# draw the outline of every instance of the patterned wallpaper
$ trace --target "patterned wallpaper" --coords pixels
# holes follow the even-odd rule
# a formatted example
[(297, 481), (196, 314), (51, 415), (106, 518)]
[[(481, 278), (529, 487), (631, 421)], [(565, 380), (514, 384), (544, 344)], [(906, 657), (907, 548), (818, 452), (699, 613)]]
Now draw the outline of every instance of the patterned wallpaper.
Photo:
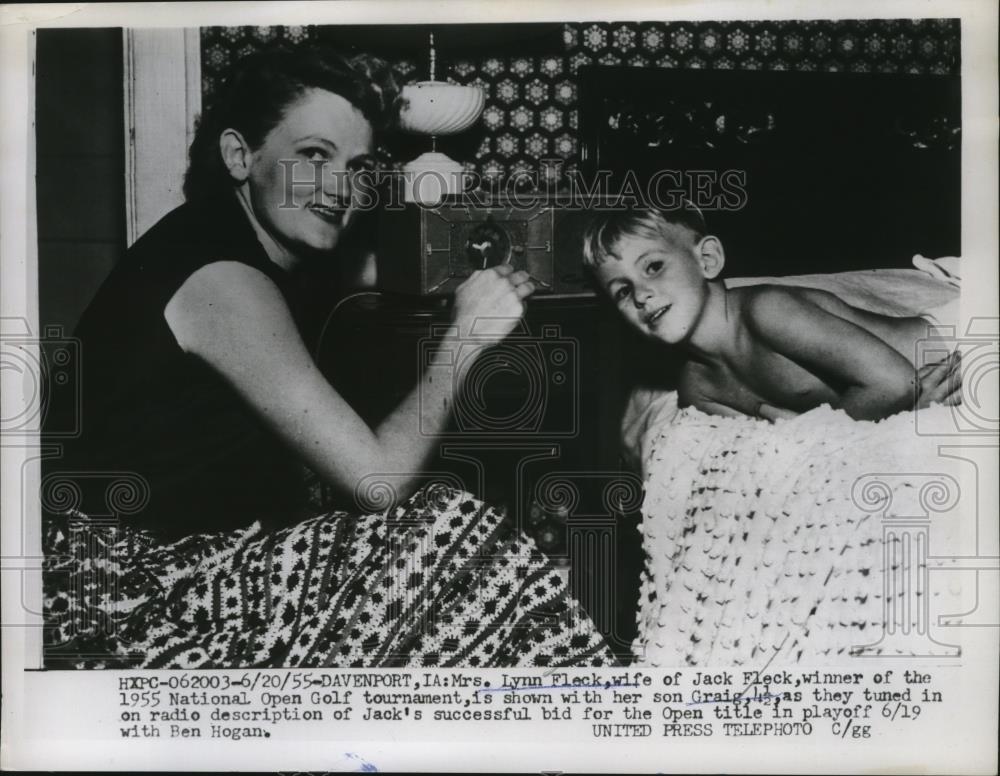
[[(473, 59), (448, 59), (439, 55), (438, 76), (455, 83), (480, 85), (486, 93), (486, 104), (478, 130), (470, 130), (479, 146), (468, 148), (458, 159), (490, 181), (515, 172), (537, 170), (539, 159), (557, 157), (565, 161), (564, 171), (572, 170), (578, 160), (578, 69), (593, 64), (667, 68), (959, 74), (960, 67), (960, 25), (956, 19), (930, 20), (787, 21), (632, 23), (570, 23), (563, 25), (561, 49), (544, 54)], [(317, 27), (204, 27), (201, 38), (203, 91), (207, 100), (230, 62), (272, 40), (304, 41), (317, 38)], [(423, 63), (401, 57), (391, 62), (401, 83), (426, 79)]]

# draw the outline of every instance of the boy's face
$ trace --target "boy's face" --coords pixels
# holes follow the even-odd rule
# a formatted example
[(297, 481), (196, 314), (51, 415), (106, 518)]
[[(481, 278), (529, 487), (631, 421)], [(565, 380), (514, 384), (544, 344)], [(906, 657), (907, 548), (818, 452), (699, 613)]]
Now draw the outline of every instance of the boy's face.
[(690, 234), (678, 228), (670, 237), (653, 237), (625, 236), (615, 245), (613, 254), (595, 268), (598, 281), (628, 320), (643, 333), (671, 344), (683, 343), (689, 336), (699, 321), (709, 294), (708, 282), (699, 258), (698, 245)]

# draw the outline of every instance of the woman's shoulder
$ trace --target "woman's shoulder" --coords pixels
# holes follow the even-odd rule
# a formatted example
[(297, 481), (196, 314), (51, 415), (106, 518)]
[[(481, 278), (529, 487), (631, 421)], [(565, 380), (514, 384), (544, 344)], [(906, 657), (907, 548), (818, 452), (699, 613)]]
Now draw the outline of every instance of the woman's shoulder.
[(284, 294), (268, 276), (253, 267), (237, 262), (214, 262), (202, 267), (186, 280), (165, 306), (164, 319), (178, 347), (187, 354), (194, 355), (222, 372), (240, 380), (250, 375), (259, 375), (262, 356), (288, 346), (300, 337), (293, 313)]
[(128, 251), (128, 257), (139, 263), (164, 254), (211, 258), (219, 254), (239, 253), (238, 248), (260, 248), (251, 241), (252, 231), (235, 198), (216, 198), (185, 202), (167, 213), (138, 239)]
[(168, 213), (130, 248), (123, 262), (122, 270), (132, 282), (151, 289), (161, 297), (164, 304), (182, 284), (202, 268), (216, 263), (239, 264), (265, 275), (283, 290), (286, 282), (285, 273), (268, 259), (241, 207), (233, 196), (187, 202)]
[(203, 264), (183, 282), (175, 296), (188, 298), (193, 306), (252, 309), (264, 307), (285, 306), (281, 290), (270, 275), (259, 268), (247, 263), (221, 258)]
[(166, 306), (182, 286), (203, 268), (220, 263), (245, 265), (247, 272), (266, 275), (284, 292), (287, 281), (278, 267), (269, 261), (234, 196), (231, 203), (225, 200), (184, 203), (165, 215), (132, 245), (112, 271), (90, 304), (80, 324), (80, 330), (153, 326), (161, 325)]

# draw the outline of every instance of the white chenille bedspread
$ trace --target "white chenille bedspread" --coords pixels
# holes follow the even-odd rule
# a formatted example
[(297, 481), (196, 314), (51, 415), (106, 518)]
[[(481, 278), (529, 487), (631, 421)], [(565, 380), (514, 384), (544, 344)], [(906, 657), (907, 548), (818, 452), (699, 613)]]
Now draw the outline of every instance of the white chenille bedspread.
[[(708, 416), (692, 408), (681, 410), (651, 441), (641, 530), (646, 559), (641, 585), (637, 637), (632, 646), (637, 661), (647, 665), (763, 665), (780, 652), (774, 666), (842, 661), (850, 654), (911, 654), (913, 641), (881, 638), (886, 620), (905, 619), (915, 631), (927, 628), (922, 608), (931, 592), (914, 581), (894, 588), (887, 611), (883, 588), (887, 540), (895, 548), (888, 561), (892, 578), (903, 554), (900, 537), (883, 539), (888, 515), (928, 515), (927, 503), (950, 498), (948, 479), (934, 476), (943, 470), (935, 439), (915, 434), (913, 413), (902, 413), (877, 423), (856, 421), (825, 406), (790, 420), (771, 423), (755, 419)], [(935, 406), (920, 422), (948, 424), (950, 409)], [(892, 508), (878, 512), (888, 495)], [(904, 552), (917, 553), (916, 543)]]

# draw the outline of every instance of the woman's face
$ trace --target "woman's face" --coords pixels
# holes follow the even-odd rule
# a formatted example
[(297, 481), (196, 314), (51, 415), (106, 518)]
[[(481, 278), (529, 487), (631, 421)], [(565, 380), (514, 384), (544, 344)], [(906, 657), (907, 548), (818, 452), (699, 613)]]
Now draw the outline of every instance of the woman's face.
[(247, 186), (252, 214), (266, 233), (285, 252), (296, 260), (313, 253), (331, 251), (356, 214), (355, 195), (351, 185), (350, 172), (373, 167), (373, 129), (359, 110), (339, 94), (311, 88), (287, 107), (283, 119), (268, 134), (260, 147), (251, 151)]

